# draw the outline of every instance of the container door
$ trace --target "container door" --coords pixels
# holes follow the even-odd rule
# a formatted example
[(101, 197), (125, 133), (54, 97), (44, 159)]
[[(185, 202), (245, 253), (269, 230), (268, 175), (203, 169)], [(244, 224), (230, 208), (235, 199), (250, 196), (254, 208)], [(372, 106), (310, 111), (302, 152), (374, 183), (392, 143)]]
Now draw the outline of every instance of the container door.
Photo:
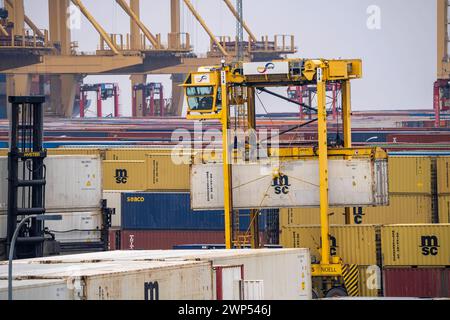
[(214, 270), (216, 289), (216, 300), (240, 300), (241, 296), (241, 288), (240, 284), (244, 277), (244, 265), (231, 265), (229, 266), (214, 266)]

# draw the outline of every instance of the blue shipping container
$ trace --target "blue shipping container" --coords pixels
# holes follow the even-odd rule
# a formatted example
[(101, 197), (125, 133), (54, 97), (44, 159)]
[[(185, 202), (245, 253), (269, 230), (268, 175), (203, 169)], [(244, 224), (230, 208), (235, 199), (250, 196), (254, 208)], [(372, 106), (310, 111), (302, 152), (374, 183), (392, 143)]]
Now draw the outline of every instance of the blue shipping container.
[[(190, 193), (169, 193), (147, 192), (140, 192), (138, 193), (122, 193), (121, 198), (121, 220), (123, 230), (224, 230), (224, 218), (223, 211), (193, 211), (190, 207)], [(241, 230), (247, 230), (250, 220), (249, 211), (240, 211), (239, 225)], [(260, 216), (260, 230), (264, 230), (265, 224), (265, 216), (264, 212)]]

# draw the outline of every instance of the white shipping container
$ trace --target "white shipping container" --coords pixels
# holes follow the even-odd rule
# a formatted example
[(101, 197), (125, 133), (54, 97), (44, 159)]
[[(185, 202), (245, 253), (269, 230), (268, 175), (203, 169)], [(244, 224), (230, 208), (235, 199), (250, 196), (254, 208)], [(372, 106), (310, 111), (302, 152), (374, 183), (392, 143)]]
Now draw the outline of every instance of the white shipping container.
[[(107, 200), (107, 207), (115, 209), (115, 213), (116, 214), (112, 215), (112, 225), (110, 225), (114, 228), (120, 228), (121, 226), (121, 196), (122, 192), (118, 191), (104, 191), (103, 194), (103, 199)], [(128, 192), (134, 192), (132, 191), (125, 191)]]
[(62, 220), (58, 221), (45, 221), (45, 227), (49, 229), (49, 231), (55, 235), (55, 240), (62, 242), (93, 242), (100, 241), (101, 236), (102, 218), (102, 214), (100, 210), (96, 211), (90, 212), (61, 212)]
[(213, 266), (234, 265), (244, 265), (245, 280), (261, 280), (264, 284), (264, 298), (268, 300), (311, 300), (312, 287), (311, 282), (311, 262), (309, 249), (301, 248), (294, 249), (263, 249), (253, 250), (249, 249), (231, 250), (172, 250), (130, 251), (114, 251), (50, 257), (18, 261), (17, 263), (26, 264), (72, 263), (102, 261), (145, 261), (149, 260), (180, 261), (196, 261), (200, 260), (212, 262)]
[(263, 281), (253, 280), (243, 280), (241, 286), (242, 284), (243, 299), (241, 300), (264, 300), (264, 285)]
[[(13, 300), (73, 300), (73, 290), (70, 290), (65, 280), (21, 280), (17, 281), (13, 281)], [(0, 280), (0, 300), (8, 300), (8, 280)]]
[[(318, 160), (297, 160), (270, 164), (240, 164), (232, 166), (233, 207), (237, 209), (267, 208), (318, 207), (320, 203), (319, 198), (319, 177)], [(330, 206), (361, 206), (388, 205), (387, 161), (381, 160), (373, 161), (369, 159), (354, 159), (350, 160), (329, 160), (329, 200)], [(198, 164), (191, 167), (191, 205), (194, 210), (224, 209), (223, 193), (223, 164)]]
[[(101, 204), (102, 194), (102, 183), (101, 160), (98, 156), (49, 156), (44, 161), (46, 168), (45, 205), (47, 211), (61, 210), (68, 211), (79, 211), (83, 209), (99, 208)], [(0, 208), (7, 209), (8, 186), (7, 179), (7, 157), (0, 157), (0, 181), (7, 181), (0, 184)], [(22, 192), (23, 188), (19, 188), (19, 194), (18, 196), (19, 202), (22, 197)], [(19, 172), (22, 173), (22, 168), (19, 168)]]
[[(212, 268), (210, 262), (184, 261), (116, 261), (111, 262), (64, 264), (36, 264), (14, 263), (13, 278), (23, 280), (42, 280), (49, 279), (65, 281), (70, 291), (68, 297), (78, 300), (212, 300)], [(0, 280), (7, 280), (8, 270), (7, 264), (2, 264), (0, 268)], [(34, 294), (30, 290), (29, 294), (23, 292), (22, 297), (33, 299)], [(20, 284), (21, 283), (15, 280), (12, 284)]]

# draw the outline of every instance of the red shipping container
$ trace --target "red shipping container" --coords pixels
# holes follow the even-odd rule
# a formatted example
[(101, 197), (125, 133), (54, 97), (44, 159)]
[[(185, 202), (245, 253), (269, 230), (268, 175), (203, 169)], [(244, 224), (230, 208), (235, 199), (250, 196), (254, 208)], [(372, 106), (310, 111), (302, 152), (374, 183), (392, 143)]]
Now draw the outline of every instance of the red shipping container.
[(429, 298), (450, 297), (450, 269), (444, 268), (385, 268), (383, 272), (384, 296), (389, 297), (410, 297)]
[(448, 143), (450, 140), (450, 134), (446, 133), (437, 133), (429, 134), (425, 133), (411, 134), (403, 134), (388, 134), (386, 141), (388, 143)]
[(108, 245), (108, 250), (112, 251), (116, 250), (120, 250), (121, 232), (121, 230), (119, 229), (111, 229), (109, 230)]
[(173, 249), (173, 246), (177, 245), (192, 244), (224, 244), (225, 240), (223, 231), (195, 231), (163, 230), (121, 230), (121, 250), (146, 250), (169, 249)]

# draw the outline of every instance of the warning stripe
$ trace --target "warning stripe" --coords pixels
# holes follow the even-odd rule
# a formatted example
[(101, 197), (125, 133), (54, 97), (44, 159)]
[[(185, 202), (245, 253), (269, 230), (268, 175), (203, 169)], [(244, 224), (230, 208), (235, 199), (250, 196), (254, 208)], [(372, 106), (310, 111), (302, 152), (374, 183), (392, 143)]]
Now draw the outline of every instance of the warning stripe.
[(357, 265), (353, 264), (351, 265), (344, 265), (343, 268), (343, 272), (344, 284), (346, 288), (347, 292), (349, 296), (359, 296), (358, 279), (359, 281), (359, 270)]

